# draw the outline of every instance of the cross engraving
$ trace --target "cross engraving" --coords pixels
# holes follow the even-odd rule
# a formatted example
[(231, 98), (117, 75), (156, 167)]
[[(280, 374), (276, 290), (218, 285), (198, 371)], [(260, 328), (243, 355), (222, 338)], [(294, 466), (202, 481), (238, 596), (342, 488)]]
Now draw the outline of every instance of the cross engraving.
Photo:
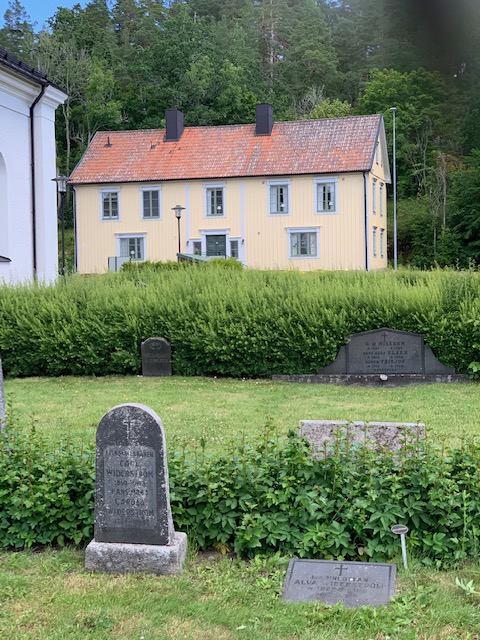
[(384, 341), (386, 341), (387, 336), (388, 338), (388, 334), (386, 331), (382, 334)]
[(333, 570), (339, 570), (339, 576), (342, 576), (343, 571), (348, 569), (348, 566), (341, 564), (336, 566), (335, 567), (334, 565)]
[(122, 420), (122, 424), (125, 426), (127, 434), (127, 439), (130, 441), (135, 434), (135, 431), (139, 428), (142, 423), (142, 421), (137, 418), (133, 418), (129, 416)]

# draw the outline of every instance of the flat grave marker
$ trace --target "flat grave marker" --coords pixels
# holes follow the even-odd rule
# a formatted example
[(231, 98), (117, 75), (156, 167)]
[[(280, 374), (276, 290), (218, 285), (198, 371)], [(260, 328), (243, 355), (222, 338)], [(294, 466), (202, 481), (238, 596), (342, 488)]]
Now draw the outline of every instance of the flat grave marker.
[(387, 605), (394, 594), (396, 573), (396, 565), (387, 563), (344, 562), (324, 560), (292, 559), (289, 564), (284, 584), (282, 599), (288, 601), (297, 602), (320, 601), (330, 605), (341, 602), (347, 607), (354, 607)]

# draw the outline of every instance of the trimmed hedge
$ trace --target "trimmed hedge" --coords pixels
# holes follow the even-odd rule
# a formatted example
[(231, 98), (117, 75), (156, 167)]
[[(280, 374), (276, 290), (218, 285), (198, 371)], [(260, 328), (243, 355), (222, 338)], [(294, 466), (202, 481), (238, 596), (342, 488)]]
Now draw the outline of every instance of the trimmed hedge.
[[(332, 456), (315, 462), (310, 456), (306, 442), (291, 435), (288, 441), (269, 438), (267, 433), (257, 447), (237, 446), (223, 456), (209, 457), (204, 450), (172, 453), (169, 458), (172, 511), (176, 529), (187, 532), (190, 543), (202, 549), (217, 545), (231, 549), (243, 556), (276, 553), (314, 558), (365, 559), (380, 561), (398, 556), (399, 540), (389, 529), (392, 524), (400, 522), (409, 526), (409, 550), (428, 562), (446, 563), (480, 556), (480, 448), (473, 443), (446, 454), (427, 446), (422, 450), (406, 450), (396, 455), (349, 448), (340, 438)], [(94, 457), (92, 451), (77, 452), (69, 445), (52, 448), (33, 432), (21, 435), (8, 428), (0, 437), (0, 547), (21, 548), (47, 544), (86, 544), (93, 537), (94, 495)]]
[(10, 376), (138, 374), (141, 370), (140, 343), (148, 337), (163, 336), (172, 343), (174, 373), (180, 375), (210, 375), (240, 377), (268, 377), (274, 374), (314, 373), (321, 367), (331, 362), (350, 334), (384, 326), (423, 334), (439, 359), (459, 372), (466, 373), (471, 362), (480, 361), (480, 275), (475, 272), (442, 271), (424, 272), (415, 271), (371, 273), (271, 272), (226, 269), (219, 263), (208, 268), (158, 269), (150, 264), (141, 269), (133, 266), (122, 273), (87, 277), (74, 276), (54, 286), (0, 286), (0, 349), (5, 373)]

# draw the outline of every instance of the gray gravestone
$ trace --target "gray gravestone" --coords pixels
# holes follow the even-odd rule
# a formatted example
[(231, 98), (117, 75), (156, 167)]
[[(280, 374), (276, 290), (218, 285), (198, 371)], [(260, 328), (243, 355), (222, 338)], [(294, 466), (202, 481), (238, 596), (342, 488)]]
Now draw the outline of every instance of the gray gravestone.
[(125, 404), (113, 408), (102, 418), (97, 431), (96, 458), (96, 483), (94, 539), (87, 548), (86, 567), (93, 570), (124, 572), (135, 571), (148, 571), (154, 573), (177, 573), (182, 569), (186, 548), (186, 534), (174, 531), (169, 498), (169, 484), (165, 440), (162, 423), (154, 411), (144, 405), (134, 404)]
[(291, 559), (289, 565), (284, 584), (282, 599), (289, 601), (303, 602), (310, 601), (320, 601), (331, 605), (341, 602), (347, 607), (374, 606), (387, 605), (394, 594), (395, 586), (396, 568), (395, 564), (377, 563), (348, 562)]
[(407, 451), (417, 451), (425, 439), (425, 425), (421, 423), (375, 422), (369, 422), (357, 421), (353, 422), (329, 420), (300, 420), (299, 425), (299, 436), (307, 439), (311, 445), (310, 452), (314, 458), (320, 459), (331, 453), (335, 447), (339, 435), (352, 446), (362, 446), (379, 451), (386, 449), (392, 451), (398, 451), (408, 447)]
[(142, 369), (142, 376), (172, 376), (171, 350), (171, 345), (165, 338), (152, 337), (141, 343)]
[(363, 332), (351, 335), (348, 344), (341, 347), (336, 359), (333, 363), (320, 370), (320, 374), (389, 374), (446, 375), (455, 373), (454, 369), (448, 368), (437, 360), (429, 346), (425, 344), (423, 336), (419, 334), (386, 328)]
[(3, 376), (2, 361), (0, 357), (0, 431), (4, 427), (6, 418), (5, 398), (4, 391)]

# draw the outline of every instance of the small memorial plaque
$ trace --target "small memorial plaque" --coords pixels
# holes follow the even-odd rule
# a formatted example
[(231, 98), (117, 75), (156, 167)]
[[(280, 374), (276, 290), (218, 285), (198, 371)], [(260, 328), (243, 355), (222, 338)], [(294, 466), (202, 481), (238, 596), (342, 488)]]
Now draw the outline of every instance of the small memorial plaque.
[(315, 560), (291, 559), (289, 565), (284, 584), (282, 599), (289, 601), (305, 602), (310, 601), (320, 601), (331, 605), (341, 602), (347, 607), (373, 606), (386, 605), (394, 595), (396, 571), (396, 565), (383, 563), (345, 562)]
[(102, 542), (160, 545), (171, 544), (174, 531), (169, 498), (169, 485), (164, 432), (160, 419), (151, 409), (142, 405), (126, 404), (114, 408), (102, 418), (97, 431), (96, 466), (95, 541)]
[(141, 343), (142, 369), (142, 376), (172, 376), (171, 350), (171, 345), (165, 338), (152, 337)]

